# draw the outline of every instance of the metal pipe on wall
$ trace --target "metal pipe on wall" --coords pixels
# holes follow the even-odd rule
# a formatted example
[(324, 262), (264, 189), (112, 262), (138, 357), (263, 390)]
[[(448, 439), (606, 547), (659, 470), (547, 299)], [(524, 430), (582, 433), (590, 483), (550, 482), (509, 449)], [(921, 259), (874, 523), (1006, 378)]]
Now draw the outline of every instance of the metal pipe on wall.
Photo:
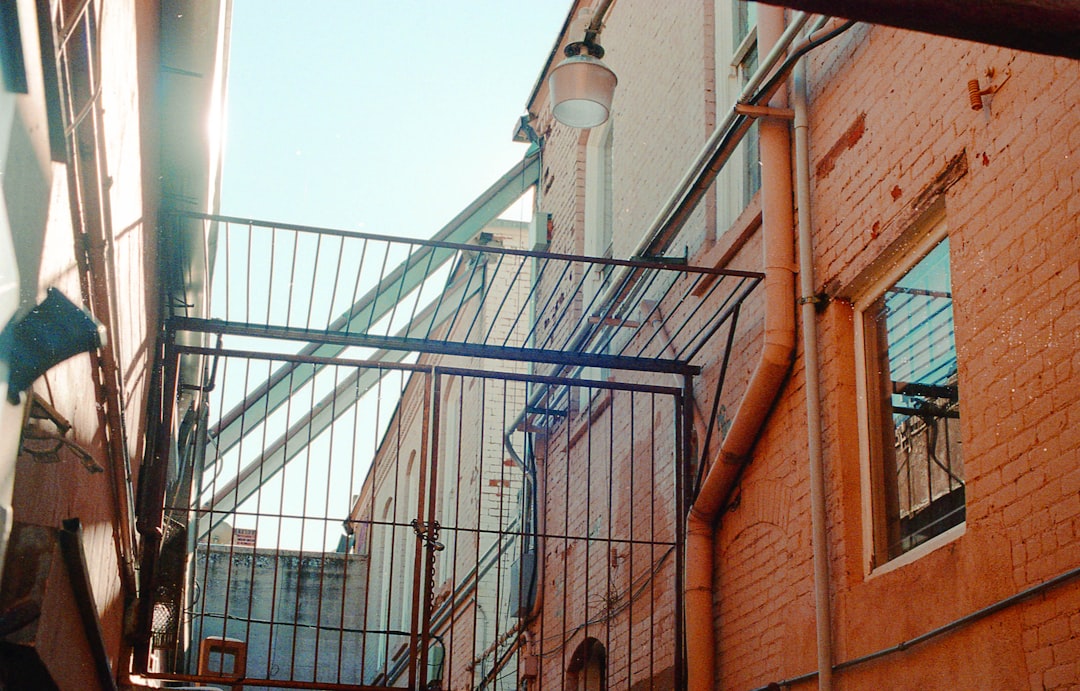
[(825, 488), (821, 431), (820, 380), (814, 282), (812, 223), (810, 201), (810, 169), (808, 143), (808, 109), (805, 59), (798, 61), (793, 73), (792, 98), (794, 114), (796, 198), (798, 226), (799, 287), (804, 359), (805, 392), (807, 405), (808, 449), (809, 464), (817, 654), (819, 671), (818, 686), (821, 691), (831, 690), (832, 670), (832, 641), (831, 632), (830, 581), (826, 524)]
[[(688, 514), (686, 540), (686, 628), (688, 671), (687, 688), (693, 691), (705, 691), (713, 688), (716, 672), (716, 641), (713, 623), (714, 538), (713, 525), (754, 443), (792, 362), (795, 346), (795, 319), (793, 305), (795, 290), (795, 256), (791, 235), (794, 225), (789, 129), (786, 123), (765, 119), (760, 122), (760, 149), (762, 169), (762, 224), (765, 270), (765, 334), (762, 352), (731, 426)], [(763, 6), (759, 9), (758, 44), (775, 49), (784, 36), (784, 9)], [(779, 94), (768, 103), (773, 107), (786, 107), (786, 96)]]

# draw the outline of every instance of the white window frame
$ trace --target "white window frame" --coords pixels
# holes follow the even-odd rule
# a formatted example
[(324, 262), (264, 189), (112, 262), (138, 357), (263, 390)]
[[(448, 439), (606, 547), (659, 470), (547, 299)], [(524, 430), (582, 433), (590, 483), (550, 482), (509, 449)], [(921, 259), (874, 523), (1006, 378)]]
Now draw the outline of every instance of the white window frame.
[[(733, 108), (749, 75), (745, 73), (745, 62), (748, 55), (758, 47), (756, 24), (752, 25), (746, 35), (739, 39), (737, 33), (737, 4), (744, 0), (729, 0), (729, 2), (718, 2), (715, 10), (717, 112), (723, 114)], [(749, 163), (747, 137), (744, 137), (718, 175), (716, 187), (717, 203), (717, 237), (727, 231), (743, 212), (752, 196), (749, 192), (746, 173)]]
[[(610, 119), (601, 126), (590, 130), (585, 148), (584, 254), (593, 257), (610, 258), (615, 256), (614, 220), (613, 123)], [(582, 308), (594, 313), (599, 306), (597, 295), (601, 293), (611, 275), (611, 267), (598, 265), (592, 267), (582, 287)], [(607, 368), (588, 367), (581, 374), (587, 378), (607, 380), (611, 374)], [(579, 408), (586, 409), (589, 401), (588, 388), (582, 386)], [(593, 397), (601, 391), (593, 390)]]
[(882, 530), (887, 520), (880, 505), (883, 488), (878, 487), (873, 471), (873, 435), (879, 432), (875, 427), (880, 421), (871, 419), (869, 398), (871, 387), (868, 377), (869, 363), (867, 354), (865, 312), (880, 296), (926, 256), (934, 247), (948, 236), (948, 227), (942, 205), (934, 210), (918, 223), (909, 235), (884, 254), (876, 264), (879, 268), (868, 281), (859, 281), (864, 284), (853, 300), (856, 368), (856, 386), (859, 440), (862, 537), (865, 571), (866, 576), (882, 574), (914, 561), (962, 536), (965, 532), (966, 518), (957, 525), (894, 558), (877, 554), (876, 531)]

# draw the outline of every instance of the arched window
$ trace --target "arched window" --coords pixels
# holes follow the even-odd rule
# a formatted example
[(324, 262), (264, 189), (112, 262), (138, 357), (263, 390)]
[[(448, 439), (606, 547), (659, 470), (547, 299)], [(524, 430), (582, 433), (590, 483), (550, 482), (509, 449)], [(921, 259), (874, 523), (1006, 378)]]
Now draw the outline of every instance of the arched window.
[[(613, 204), (613, 122), (609, 119), (605, 124), (589, 131), (586, 146), (585, 173), (584, 234), (584, 254), (588, 256), (610, 258), (615, 256), (613, 228), (614, 213)], [(612, 276), (612, 266), (597, 265), (592, 267), (582, 286), (582, 309), (594, 314), (601, 310), (603, 294)], [(606, 368), (587, 368), (583, 374), (587, 378), (607, 379), (610, 373)], [(588, 392), (585, 388), (580, 403), (582, 407), (587, 406)]]
[(584, 249), (587, 256), (608, 257), (613, 256), (612, 245), (613, 237), (613, 126), (610, 120), (602, 126), (591, 130), (586, 144), (585, 195), (585, 228)]
[(606, 691), (606, 650), (599, 640), (590, 637), (580, 644), (571, 658), (568, 668), (568, 689), (575, 691)]
[[(393, 586), (394, 582), (393, 568), (398, 566), (393, 557), (394, 530), (392, 526), (394, 519), (394, 502), (392, 497), (386, 499), (381, 516), (381, 525), (376, 527), (382, 539), (378, 553), (380, 562), (373, 571), (377, 575), (372, 581), (378, 624), (375, 630), (384, 630), (389, 628), (393, 615), (391, 610), (394, 600)], [(381, 634), (378, 638), (378, 659), (380, 664), (385, 665), (389, 647), (389, 637)]]

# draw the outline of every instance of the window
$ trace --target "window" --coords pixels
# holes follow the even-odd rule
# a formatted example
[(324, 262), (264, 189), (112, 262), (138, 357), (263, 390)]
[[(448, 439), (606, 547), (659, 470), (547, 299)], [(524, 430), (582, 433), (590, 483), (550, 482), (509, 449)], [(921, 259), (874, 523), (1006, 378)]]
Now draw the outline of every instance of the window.
[(590, 637), (581, 643), (572, 655), (568, 669), (568, 688), (574, 691), (605, 691), (607, 687), (606, 670), (606, 651), (603, 645), (597, 639)]
[[(613, 240), (613, 122), (609, 119), (603, 126), (590, 130), (586, 144), (585, 176), (584, 237), (584, 252), (587, 256), (610, 258), (614, 257)], [(612, 277), (612, 267), (608, 265), (592, 265), (582, 287), (582, 308), (592, 315), (597, 316), (603, 311), (602, 299)], [(586, 368), (582, 375), (588, 378), (607, 379), (611, 372), (606, 368)], [(579, 404), (581, 408), (587, 407), (590, 390), (582, 386)], [(606, 353), (610, 349), (605, 345), (595, 352)], [(609, 336), (603, 335), (600, 340), (606, 341)]]
[(585, 254), (589, 256), (612, 257), (613, 223), (612, 195), (613, 191), (613, 166), (612, 162), (613, 128), (611, 119), (603, 125), (590, 130), (586, 144)]
[(865, 408), (864, 440), (869, 459), (874, 565), (880, 565), (965, 521), (964, 476), (959, 427), (960, 412), (949, 259), (949, 240), (942, 225), (924, 244), (933, 245), (920, 259), (881, 281), (886, 285), (856, 304), (865, 367), (863, 385)]
[[(734, 40), (735, 49), (731, 63), (733, 74), (737, 75), (740, 91), (749, 82), (749, 78), (758, 70), (758, 55), (756, 3), (739, 1), (734, 3)], [(743, 161), (742, 190), (742, 206), (746, 206), (761, 187), (761, 179), (758, 126), (756, 120), (745, 136), (741, 149), (741, 156)]]
[[(715, 30), (716, 39), (717, 93), (717, 113), (722, 114), (730, 110), (738, 100), (750, 77), (756, 72), (759, 62), (757, 34), (757, 8), (755, 3), (741, 0), (733, 0), (727, 5), (719, 4), (717, 8)], [(758, 125), (755, 120), (733, 154), (729, 162), (719, 173), (716, 187), (717, 199), (717, 233), (723, 233), (738, 218), (761, 187)]]
[(0, 3), (0, 70), (6, 90), (13, 93), (28, 93), (28, 88), (25, 67), (17, 4), (10, 2)]

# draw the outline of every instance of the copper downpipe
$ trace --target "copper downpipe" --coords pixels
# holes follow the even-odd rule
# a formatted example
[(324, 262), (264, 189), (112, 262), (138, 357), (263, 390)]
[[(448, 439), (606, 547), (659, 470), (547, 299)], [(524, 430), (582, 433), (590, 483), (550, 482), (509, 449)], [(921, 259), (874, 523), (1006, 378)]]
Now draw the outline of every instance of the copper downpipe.
[[(688, 671), (688, 690), (699, 691), (713, 690), (716, 676), (716, 639), (713, 621), (713, 602), (714, 524), (749, 453), (792, 363), (795, 344), (795, 260), (792, 233), (794, 225), (790, 135), (787, 123), (762, 118), (759, 123), (762, 172), (762, 225), (765, 272), (765, 335), (762, 353), (728, 432), (708, 471), (696, 500), (688, 513), (685, 598)], [(763, 49), (777, 43), (784, 30), (784, 9), (764, 6), (759, 7), (758, 42)], [(773, 107), (786, 107), (786, 97), (780, 92), (768, 104)]]

